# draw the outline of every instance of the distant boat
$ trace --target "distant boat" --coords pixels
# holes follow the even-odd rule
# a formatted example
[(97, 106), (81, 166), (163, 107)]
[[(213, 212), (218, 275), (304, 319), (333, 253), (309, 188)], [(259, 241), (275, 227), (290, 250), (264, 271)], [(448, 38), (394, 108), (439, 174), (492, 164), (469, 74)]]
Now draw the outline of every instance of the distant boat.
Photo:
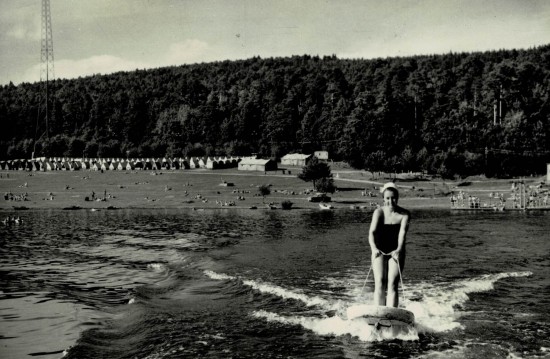
[(333, 206), (327, 203), (319, 203), (319, 206), (321, 210), (330, 210), (334, 208)]

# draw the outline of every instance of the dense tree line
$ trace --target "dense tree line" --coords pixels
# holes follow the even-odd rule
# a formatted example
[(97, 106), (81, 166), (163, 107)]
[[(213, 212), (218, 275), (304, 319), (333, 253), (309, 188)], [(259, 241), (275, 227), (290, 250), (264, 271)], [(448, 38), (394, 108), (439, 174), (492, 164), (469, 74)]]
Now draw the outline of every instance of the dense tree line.
[(207, 63), (52, 81), (48, 85), (49, 100), (46, 107), (45, 83), (0, 86), (0, 155), (1, 159), (30, 158), (34, 149), (35, 156), (135, 157), (223, 155), (245, 155), (256, 153), (262, 156), (277, 158), (291, 151), (311, 153), (315, 150), (328, 150), (332, 158), (346, 161), (356, 168), (391, 171), (421, 170), (450, 177), (485, 173), (489, 176), (526, 175), (543, 172), (550, 159), (550, 45), (526, 50), (513, 50), (362, 60), (340, 59), (334, 57), (301, 56)]

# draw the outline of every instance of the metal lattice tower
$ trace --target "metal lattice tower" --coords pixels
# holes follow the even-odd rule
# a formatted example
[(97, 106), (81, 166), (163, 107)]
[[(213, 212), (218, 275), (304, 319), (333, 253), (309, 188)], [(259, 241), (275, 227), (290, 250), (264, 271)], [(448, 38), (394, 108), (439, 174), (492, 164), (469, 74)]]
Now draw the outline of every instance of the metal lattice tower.
[(55, 79), (54, 78), (54, 62), (53, 45), (52, 28), (50, 6), (50, 0), (42, 0), (41, 34), (41, 62), (40, 71), (41, 69), (40, 78), (41, 82)]
[(33, 150), (33, 158), (35, 153), (36, 143), (36, 137), (39, 126), (39, 120), (43, 107), (43, 102), (45, 105), (45, 132), (46, 138), (49, 138), (49, 120), (50, 114), (49, 105), (50, 99), (49, 82), (54, 80), (54, 66), (53, 43), (50, 6), (50, 0), (42, 0), (41, 33), (41, 57), (40, 70), (41, 98), (40, 105), (38, 111), (37, 123), (35, 131), (35, 142)]

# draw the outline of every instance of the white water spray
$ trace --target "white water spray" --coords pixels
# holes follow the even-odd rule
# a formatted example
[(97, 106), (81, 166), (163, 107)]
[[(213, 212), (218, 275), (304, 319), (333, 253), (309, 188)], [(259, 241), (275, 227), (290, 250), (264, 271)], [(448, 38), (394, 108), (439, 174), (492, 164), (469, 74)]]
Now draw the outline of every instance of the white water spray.
[(285, 288), (272, 284), (217, 273), (210, 271), (204, 271), (207, 276), (216, 280), (238, 280), (257, 291), (285, 299), (292, 299), (297, 300), (309, 306), (318, 308), (318, 316), (290, 315), (284, 316), (264, 310), (255, 311), (251, 314), (257, 318), (261, 318), (268, 321), (291, 325), (299, 325), (320, 335), (352, 335), (363, 341), (381, 340), (385, 339), (418, 340), (418, 333), (427, 332), (441, 332), (463, 328), (457, 320), (462, 313), (457, 309), (469, 299), (468, 294), (475, 292), (483, 292), (492, 290), (495, 282), (504, 278), (532, 276), (532, 272), (519, 272), (485, 275), (474, 278), (445, 283), (420, 283), (409, 285), (409, 289), (416, 293), (421, 293), (420, 299), (413, 301), (405, 301), (404, 307), (415, 314), (416, 322), (416, 327), (400, 333), (382, 330), (375, 330), (364, 321), (355, 319), (349, 320), (343, 315), (335, 315), (329, 316), (325, 314), (327, 310), (334, 310), (338, 313), (343, 313), (347, 307), (359, 304), (364, 304), (364, 300), (358, 300), (356, 295), (351, 295), (349, 301), (343, 301), (339, 299), (323, 298), (317, 295), (311, 296), (304, 294), (302, 290)]

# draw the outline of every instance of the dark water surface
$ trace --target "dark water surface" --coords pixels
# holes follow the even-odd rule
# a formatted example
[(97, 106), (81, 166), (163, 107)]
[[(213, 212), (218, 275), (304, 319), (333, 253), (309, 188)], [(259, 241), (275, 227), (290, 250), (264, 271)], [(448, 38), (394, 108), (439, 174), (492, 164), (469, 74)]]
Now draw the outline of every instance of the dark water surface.
[(362, 289), (370, 264), (367, 236), (371, 213), (359, 211), (141, 210), (108, 211), (22, 211), (23, 225), (0, 226), (0, 358), (197, 358), (366, 358), (389, 357), (416, 358), (550, 358), (550, 212), (456, 213), (445, 211), (414, 211), (408, 242), (408, 256), (404, 274), (404, 306), (416, 314), (416, 329), (397, 337), (383, 338), (365, 324), (341, 315), (348, 306), (372, 300), (372, 280)]

